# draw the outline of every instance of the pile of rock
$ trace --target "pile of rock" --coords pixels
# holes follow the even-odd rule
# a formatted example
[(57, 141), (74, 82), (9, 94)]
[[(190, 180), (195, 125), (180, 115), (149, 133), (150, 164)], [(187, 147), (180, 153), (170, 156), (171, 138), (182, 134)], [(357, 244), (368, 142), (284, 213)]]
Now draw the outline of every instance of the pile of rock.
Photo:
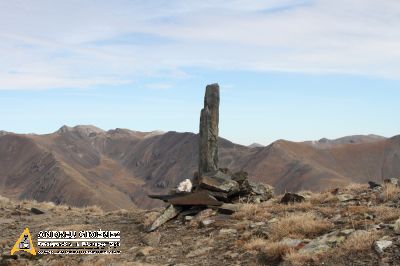
[[(273, 187), (265, 184), (254, 182), (248, 179), (248, 174), (243, 171), (232, 173), (226, 169), (220, 169), (212, 173), (205, 173), (194, 186), (190, 180), (182, 181), (176, 190), (170, 191), (174, 193), (166, 195), (149, 195), (149, 197), (162, 200), (170, 204), (165, 210), (162, 215), (157, 218), (147, 231), (153, 231), (169, 220), (175, 218), (178, 214), (182, 213), (186, 215), (194, 215), (207, 208), (215, 209), (224, 214), (231, 214), (237, 210), (235, 203), (259, 203), (267, 200), (273, 197), (274, 193)], [(180, 190), (186, 188), (192, 187), (191, 191)]]
[(267, 200), (273, 197), (274, 190), (271, 186), (250, 181), (246, 172), (242, 171), (233, 173), (228, 169), (218, 168), (218, 148), (219, 98), (219, 84), (207, 85), (204, 101), (204, 107), (201, 111), (199, 137), (199, 170), (194, 174), (193, 182), (187, 179), (180, 183), (177, 188), (167, 195), (149, 195), (149, 197), (162, 200), (170, 204), (165, 210), (162, 215), (157, 218), (147, 231), (152, 231), (171, 219), (175, 217), (180, 213), (187, 215), (193, 215), (207, 208), (212, 208), (226, 214), (232, 213), (236, 210), (232, 203), (244, 202), (249, 203), (259, 203)]

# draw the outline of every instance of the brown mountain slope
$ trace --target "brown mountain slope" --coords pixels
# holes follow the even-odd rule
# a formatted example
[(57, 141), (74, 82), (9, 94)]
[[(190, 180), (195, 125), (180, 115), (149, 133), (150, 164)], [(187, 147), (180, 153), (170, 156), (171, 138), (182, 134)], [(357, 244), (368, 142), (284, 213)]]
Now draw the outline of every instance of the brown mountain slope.
[(330, 148), (334, 146), (342, 145), (347, 144), (355, 144), (370, 143), (382, 140), (386, 138), (381, 136), (371, 134), (369, 135), (358, 135), (348, 136), (336, 139), (331, 139), (323, 138), (317, 141), (309, 141), (303, 142), (315, 147), (316, 148)]
[(398, 160), (400, 137), (395, 137), (390, 139), (368, 143), (340, 145), (327, 149), (323, 149), (315, 148), (305, 143), (297, 143), (285, 141), (278, 141), (267, 147), (259, 150), (256, 154), (251, 154), (247, 162), (243, 162), (241, 166), (253, 173), (258, 180), (265, 180), (275, 185), (278, 191), (288, 190), (289, 191), (306, 189), (319, 190), (351, 182), (359, 182), (363, 183), (372, 180), (380, 182), (385, 178), (396, 177), (400, 175), (400, 169)]
[[(21, 135), (10, 133), (0, 134), (0, 194), (12, 198), (25, 198), (69, 204), (74, 206), (99, 205), (106, 209), (128, 208), (136, 205), (140, 207), (151, 207), (160, 204), (146, 197), (149, 192), (166, 192), (185, 178), (191, 178), (197, 167), (198, 140), (196, 134), (171, 132), (163, 134), (159, 132), (140, 132), (123, 129), (118, 129), (107, 131), (91, 126), (64, 127), (54, 133), (45, 135)], [(278, 192), (307, 189), (314, 190), (322, 190), (351, 182), (381, 181), (381, 179), (400, 176), (400, 136), (389, 139), (377, 138), (355, 142), (337, 141), (335, 145), (317, 147), (307, 142), (299, 143), (280, 140), (268, 146), (251, 148), (235, 144), (224, 139), (220, 138), (220, 167), (227, 167), (236, 170), (242, 169), (248, 171), (254, 179), (274, 185)]]

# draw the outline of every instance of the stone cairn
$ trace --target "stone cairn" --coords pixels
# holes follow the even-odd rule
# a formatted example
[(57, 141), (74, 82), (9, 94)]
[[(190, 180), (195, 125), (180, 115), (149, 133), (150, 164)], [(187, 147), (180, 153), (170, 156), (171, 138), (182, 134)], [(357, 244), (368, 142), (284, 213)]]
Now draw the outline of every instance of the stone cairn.
[(250, 203), (258, 203), (272, 198), (274, 192), (273, 187), (260, 183), (253, 182), (248, 179), (248, 173), (243, 171), (233, 172), (226, 168), (218, 168), (218, 152), (219, 114), (220, 92), (218, 84), (207, 85), (204, 100), (204, 107), (201, 111), (200, 119), (199, 138), (199, 163), (198, 172), (194, 173), (193, 181), (187, 179), (179, 184), (177, 188), (173, 193), (166, 195), (149, 195), (150, 198), (160, 199), (169, 204), (162, 214), (156, 219), (150, 227), (145, 230), (149, 232), (153, 231), (168, 221), (180, 215), (194, 215), (207, 208), (215, 209), (224, 214), (233, 214), (238, 208), (237, 203), (243, 202)]

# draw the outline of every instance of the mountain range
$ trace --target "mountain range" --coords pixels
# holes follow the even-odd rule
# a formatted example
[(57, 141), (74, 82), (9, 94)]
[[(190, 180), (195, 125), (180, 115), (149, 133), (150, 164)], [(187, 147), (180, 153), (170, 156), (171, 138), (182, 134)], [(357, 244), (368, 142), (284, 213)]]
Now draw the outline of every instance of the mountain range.
[[(150, 193), (166, 193), (184, 179), (191, 178), (198, 165), (198, 135), (193, 133), (163, 132), (141, 132), (118, 128), (113, 130), (105, 131), (93, 126), (63, 126), (57, 132), (42, 135), (32, 134), (18, 134), (0, 131), (0, 195), (15, 199), (30, 199), (79, 206), (97, 205), (107, 210), (136, 207), (147, 208), (158, 206), (159, 202), (146, 197)], [(278, 193), (303, 190), (322, 191), (353, 182), (364, 183), (370, 181), (382, 182), (383, 178), (400, 177), (400, 135), (389, 138), (372, 135), (359, 135), (346, 137), (334, 140), (322, 139), (318, 141), (294, 142), (283, 140), (278, 140), (267, 146), (256, 145), (244, 146), (233, 143), (223, 138), (219, 138), (219, 149), (220, 167), (248, 171), (251, 179), (273, 185)]]

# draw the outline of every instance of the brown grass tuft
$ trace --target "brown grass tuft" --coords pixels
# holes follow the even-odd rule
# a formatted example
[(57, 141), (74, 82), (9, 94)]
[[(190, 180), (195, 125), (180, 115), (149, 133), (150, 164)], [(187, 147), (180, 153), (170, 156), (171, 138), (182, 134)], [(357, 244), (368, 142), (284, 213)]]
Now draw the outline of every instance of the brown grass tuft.
[(320, 204), (324, 204), (329, 203), (338, 202), (338, 198), (336, 196), (329, 192), (324, 192), (326, 193), (316, 193), (312, 194), (310, 198), (310, 202), (315, 205)]
[(160, 212), (154, 211), (150, 211), (143, 214), (143, 223), (144, 227), (148, 227), (160, 216)]
[(244, 244), (244, 249), (248, 251), (259, 251), (265, 247), (269, 241), (263, 238), (254, 238)]
[(343, 245), (339, 248), (346, 253), (349, 252), (360, 252), (365, 251), (371, 249), (373, 242), (379, 238), (379, 236), (376, 232), (360, 231), (356, 232), (349, 236), (349, 237), (343, 244)]
[(103, 214), (104, 212), (101, 208), (101, 207), (94, 205), (90, 206), (87, 206), (82, 210), (86, 213), (95, 214)]
[(298, 253), (297, 251), (291, 250), (284, 256), (284, 261), (289, 263), (289, 265), (297, 266), (310, 265), (310, 264), (314, 265), (316, 260), (318, 259), (318, 255), (320, 254), (306, 253)]
[(269, 242), (271, 243), (267, 243), (261, 252), (261, 258), (263, 262), (267, 263), (268, 266), (270, 262), (273, 265), (283, 260), (284, 256), (293, 250), (289, 245), (283, 243), (277, 242)]
[(300, 211), (305, 212), (310, 210), (314, 208), (313, 207), (312, 203), (308, 201), (304, 201), (304, 202), (289, 204), (271, 204), (271, 205), (267, 207), (269, 212), (276, 214), (285, 213), (289, 212)]
[(367, 184), (352, 183), (348, 185), (343, 189), (348, 190), (354, 193), (359, 193), (364, 191), (368, 189), (369, 185)]
[(336, 207), (326, 206), (319, 206), (315, 207), (315, 210), (322, 214), (322, 215), (331, 217), (332, 216), (333, 216), (338, 213), (338, 209)]
[(318, 235), (332, 228), (333, 224), (325, 219), (318, 218), (314, 213), (309, 212), (307, 213), (295, 213), (284, 216), (286, 217), (281, 218), (275, 223), (270, 226), (270, 235), (271, 239), (275, 240), (279, 240), (285, 237), (300, 238), (309, 237), (313, 237)]
[(238, 212), (237, 212), (233, 214), (233, 218), (240, 220), (246, 219), (254, 221), (265, 221), (271, 217), (272, 216), (268, 209), (263, 205), (259, 204), (243, 204)]
[(400, 197), (400, 187), (397, 186), (393, 184), (389, 183), (387, 185), (386, 183), (383, 187), (384, 200), (385, 202), (394, 200)]
[(376, 206), (372, 206), (368, 209), (376, 216), (376, 219), (380, 219), (379, 220), (386, 223), (391, 222), (399, 218), (400, 216), (400, 209), (398, 208), (394, 208), (386, 206), (380, 205)]

